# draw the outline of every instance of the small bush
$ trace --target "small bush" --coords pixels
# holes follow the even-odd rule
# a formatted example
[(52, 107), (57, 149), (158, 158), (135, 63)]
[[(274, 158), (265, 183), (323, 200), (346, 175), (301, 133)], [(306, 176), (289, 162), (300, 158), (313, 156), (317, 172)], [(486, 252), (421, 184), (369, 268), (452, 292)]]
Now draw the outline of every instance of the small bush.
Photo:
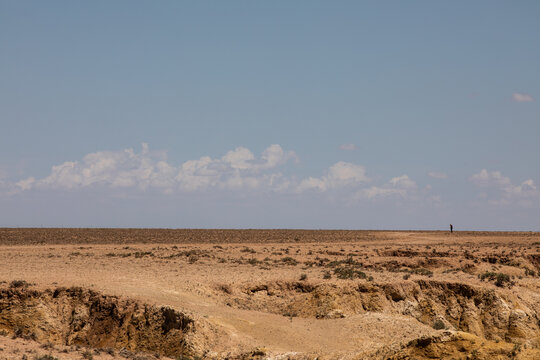
[(536, 276), (536, 272), (535, 271), (528, 268), (525, 268), (525, 274), (526, 276), (530, 276), (534, 277)]
[(323, 274), (323, 279), (331, 279), (332, 276), (330, 272), (329, 271), (325, 271)]
[(496, 277), (496, 280), (495, 285), (499, 287), (503, 287), (505, 284), (506, 283), (510, 283), (510, 279), (509, 275), (502, 273), (498, 273)]
[(86, 351), (82, 353), (82, 358), (88, 360), (93, 360), (93, 356), (92, 353), (88, 350), (86, 350)]
[(303, 281), (307, 279), (307, 274), (303, 273), (305, 274), (301, 274), (300, 277), (300, 281)]
[(283, 257), (280, 261), (285, 264), (290, 265), (297, 265), (298, 263), (299, 262), (295, 259), (291, 257)]
[(435, 330), (441, 330), (446, 328), (446, 327), (443, 321), (439, 319), (435, 320), (433, 327)]
[(28, 283), (24, 280), (14, 280), (10, 283), (9, 287), (12, 288), (18, 288), (27, 287), (31, 284)]
[(154, 256), (153, 252), (145, 251), (147, 252), (135, 252), (135, 258), (141, 258), (147, 256)]
[(483, 280), (487, 279), (491, 281), (495, 280), (495, 285), (499, 287), (503, 287), (506, 284), (512, 284), (511, 280), (509, 275), (504, 273), (486, 272), (484, 273), (483, 273), (478, 276), (480, 280), (485, 281)]
[(51, 355), (47, 354), (48, 355), (38, 355), (34, 357), (34, 360), (59, 360), (59, 359)]
[(364, 272), (348, 267), (341, 267), (343, 268), (338, 268), (334, 269), (334, 274), (340, 279), (354, 279), (358, 278), (365, 279), (367, 278), (367, 276)]
[(423, 268), (418, 268), (411, 271), (412, 274), (414, 274), (428, 276), (430, 277), (433, 276), (433, 272), (427, 269)]

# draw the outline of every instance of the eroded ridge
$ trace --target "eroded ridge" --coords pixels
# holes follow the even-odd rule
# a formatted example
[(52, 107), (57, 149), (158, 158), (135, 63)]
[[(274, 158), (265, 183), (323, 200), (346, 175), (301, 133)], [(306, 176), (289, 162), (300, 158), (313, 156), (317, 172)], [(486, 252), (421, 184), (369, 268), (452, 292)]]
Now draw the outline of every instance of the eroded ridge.
[(108, 348), (157, 353), (170, 356), (192, 355), (197, 352), (193, 337), (195, 329), (194, 321), (190, 316), (167, 307), (159, 307), (142, 304), (138, 301), (100, 294), (94, 291), (77, 287), (38, 291), (26, 287), (16, 288), (0, 288), (0, 333), (6, 336), (28, 338), (44, 343), (51, 343), (61, 345), (78, 345), (93, 348)]
[(410, 316), (425, 324), (439, 329), (460, 330), (492, 341), (503, 341), (540, 347), (540, 326), (539, 304), (526, 302), (511, 294), (461, 283), (419, 279), (420, 280), (381, 284), (369, 282), (359, 282), (340, 284), (274, 281), (236, 289), (229, 287), (220, 290), (229, 293), (228, 305), (247, 309), (270, 312), (286, 316), (325, 318), (341, 318), (352, 315), (370, 312), (405, 315)]

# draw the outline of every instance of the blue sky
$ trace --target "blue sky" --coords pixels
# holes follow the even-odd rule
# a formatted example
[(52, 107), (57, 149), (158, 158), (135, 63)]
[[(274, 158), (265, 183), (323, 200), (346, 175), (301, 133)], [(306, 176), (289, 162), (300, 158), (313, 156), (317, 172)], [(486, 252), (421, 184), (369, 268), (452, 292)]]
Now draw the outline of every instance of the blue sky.
[(409, 1), (207, 1), (84, 1), (0, 1), (0, 226), (262, 227), (392, 229), (439, 229), (453, 223), (457, 229), (540, 230), (540, 42), (539, 1)]

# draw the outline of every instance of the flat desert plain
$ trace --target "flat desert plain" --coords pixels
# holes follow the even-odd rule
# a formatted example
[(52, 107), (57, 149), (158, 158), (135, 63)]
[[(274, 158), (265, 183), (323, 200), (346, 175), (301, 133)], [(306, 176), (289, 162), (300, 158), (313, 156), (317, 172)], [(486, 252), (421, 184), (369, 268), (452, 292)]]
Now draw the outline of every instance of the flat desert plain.
[(343, 231), (307, 230), (182, 230), (154, 229), (26, 229), (0, 228), (0, 359), (246, 359), (250, 358), (299, 359), (540, 359), (540, 233), (524, 232)]

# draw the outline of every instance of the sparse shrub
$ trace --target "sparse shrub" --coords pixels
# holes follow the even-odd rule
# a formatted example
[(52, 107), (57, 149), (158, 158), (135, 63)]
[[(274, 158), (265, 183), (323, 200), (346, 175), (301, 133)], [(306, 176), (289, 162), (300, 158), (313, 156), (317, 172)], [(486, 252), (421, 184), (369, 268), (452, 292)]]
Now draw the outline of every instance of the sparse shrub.
[(536, 272), (535, 271), (528, 268), (523, 269), (525, 270), (525, 274), (526, 276), (530, 276), (534, 277), (536, 276)]
[(226, 284), (222, 284), (218, 286), (218, 289), (227, 294), (232, 294), (232, 289), (230, 285)]
[(48, 355), (38, 355), (34, 357), (34, 360), (59, 360), (59, 359), (51, 355), (47, 354)]
[(369, 276), (367, 280), (369, 281), (373, 281), (374, 280), (373, 276)]
[(82, 353), (82, 358), (88, 360), (93, 360), (93, 356), (92, 353), (88, 350), (87, 350)]
[(144, 252), (135, 252), (135, 258), (141, 258), (147, 256), (154, 256), (153, 252), (149, 252), (148, 251)]
[(408, 280), (410, 278), (411, 274), (409, 273), (405, 274), (404, 273), (403, 278), (404, 280)]
[(512, 350), (510, 355), (514, 357), (517, 356), (518, 353), (521, 352), (521, 345), (519, 344), (515, 344)]
[(307, 279), (307, 274), (304, 273), (300, 275), (300, 281), (303, 281)]
[(428, 276), (430, 277), (433, 276), (433, 272), (427, 269), (423, 268), (418, 268), (411, 271), (412, 274), (414, 274)]
[(256, 265), (262, 262), (260, 261), (255, 258), (252, 258), (247, 260), (248, 264), (252, 265)]
[(28, 283), (24, 280), (14, 280), (10, 283), (9, 287), (12, 288), (16, 288), (27, 287), (31, 284)]
[(249, 253), (255, 254), (257, 252), (253, 249), (248, 247), (245, 247), (239, 251)]
[(496, 280), (495, 285), (499, 287), (503, 287), (505, 284), (510, 282), (510, 278), (509, 275), (502, 273), (498, 273), (496, 277)]
[(483, 281), (484, 280), (486, 279), (491, 280), (495, 279), (497, 273), (493, 272), (487, 272), (487, 271), (483, 273), (478, 275), (479, 279)]
[(495, 285), (499, 287), (503, 287), (506, 283), (511, 284), (512, 284), (511, 280), (509, 275), (504, 273), (488, 272), (484, 272), (486, 273), (483, 273), (478, 276), (482, 281), (486, 279), (491, 280), (495, 280)]
[(433, 327), (435, 330), (441, 330), (446, 328), (446, 327), (443, 321), (439, 319), (435, 320)]
[(299, 262), (295, 259), (291, 257), (283, 257), (280, 261), (285, 264), (290, 265), (297, 265), (298, 263)]
[(514, 260), (512, 260), (505, 264), (508, 266), (518, 267), (522, 266), (521, 265), (520, 261)]
[(323, 279), (331, 279), (332, 276), (330, 272), (329, 271), (325, 271), (323, 274)]
[(340, 279), (354, 279), (358, 278), (365, 279), (367, 278), (367, 275), (363, 272), (350, 267), (340, 267), (342, 268), (338, 268), (334, 269), (334, 274)]

